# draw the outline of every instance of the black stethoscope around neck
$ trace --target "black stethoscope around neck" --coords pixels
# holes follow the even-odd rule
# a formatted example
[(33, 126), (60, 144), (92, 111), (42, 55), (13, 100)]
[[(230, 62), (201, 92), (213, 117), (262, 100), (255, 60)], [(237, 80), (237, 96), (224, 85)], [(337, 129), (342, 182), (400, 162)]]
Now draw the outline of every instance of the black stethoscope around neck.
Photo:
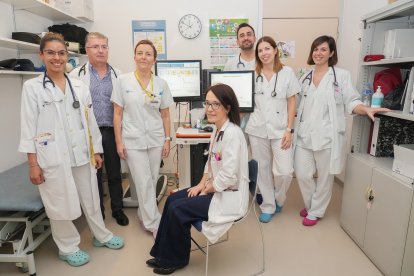
[[(305, 84), (305, 81), (308, 81), (308, 86), (310, 86), (312, 82), (313, 72), (313, 70), (311, 70), (302, 81), (302, 84)], [(329, 66), (331, 67), (333, 71), (334, 79), (333, 85), (336, 91), (337, 89), (338, 91), (339, 84), (338, 84), (335, 70), (333, 66)], [(306, 96), (307, 93), (306, 92), (304, 96)], [(304, 91), (307, 92), (307, 91), (308, 90)]]
[[(273, 89), (272, 93), (271, 91), (271, 96), (274, 97), (278, 96), (277, 95), (276, 86), (277, 86), (278, 78), (278, 73), (277, 71), (276, 76), (275, 83)], [(263, 77), (261, 74), (257, 76), (255, 82), (257, 83), (260, 78), (260, 80), (263, 87), (263, 78)], [(264, 94), (263, 88), (262, 88), (260, 92), (256, 92), (253, 94)]]
[[(65, 73), (64, 75), (65, 77), (68, 82), (71, 92), (73, 100), (73, 101), (72, 105), (74, 109), (78, 109), (80, 107), (80, 103), (78, 99), (76, 97), (71, 82), (69, 78)], [(43, 86), (45, 90), (46, 89), (46, 85), (49, 81), (53, 86), (53, 87), (57, 87), (56, 86), (53, 80), (48, 76), (47, 71), (44, 72), (43, 82)]]
[(244, 68), (246, 68), (245, 64), (241, 61), (241, 53), (239, 53), (238, 61), (237, 65), (237, 69), (240, 69), (240, 65), (241, 66)]
[[(81, 74), (83, 71), (83, 75), (87, 74), (86, 73), (86, 65), (88, 63), (83, 64), (78, 72), (78, 76), (79, 78)], [(108, 65), (110, 69), (110, 71), (112, 71), (116, 79), (117, 77), (117, 75), (114, 69), (111, 65), (108, 64)]]

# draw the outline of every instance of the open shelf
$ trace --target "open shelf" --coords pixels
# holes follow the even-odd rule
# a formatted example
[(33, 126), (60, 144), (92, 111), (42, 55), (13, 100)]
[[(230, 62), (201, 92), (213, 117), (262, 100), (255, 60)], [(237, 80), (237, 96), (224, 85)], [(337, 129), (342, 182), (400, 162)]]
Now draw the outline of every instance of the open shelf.
[(364, 17), (361, 19), (367, 23), (374, 22), (381, 20), (386, 20), (407, 16), (412, 16), (414, 13), (414, 1), (410, 0), (399, 0), (382, 8), (375, 11), (364, 16)]
[(25, 71), (20, 71), (4, 70), (0, 70), (0, 75), (32, 75), (34, 76), (42, 74), (42, 72)]
[[(8, 48), (31, 53), (38, 53), (39, 51), (39, 45), (37, 44), (30, 43), (16, 40), (7, 38), (0, 37), (0, 47)], [(81, 54), (69, 51), (69, 53), (68, 51), (69, 56), (77, 56), (79, 57), (86, 56), (85, 54)]]
[(406, 57), (402, 58), (386, 59), (379, 60), (377, 61), (363, 62), (360, 64), (363, 66), (376, 66), (389, 65), (405, 63), (414, 63), (414, 57)]
[(58, 9), (51, 5), (39, 0), (0, 0), (1, 2), (5, 2), (13, 5), (16, 10), (25, 10), (34, 14), (36, 14), (46, 18), (48, 18), (54, 21), (63, 22), (76, 22), (80, 23), (84, 22), (84, 21), (69, 14), (59, 9)]

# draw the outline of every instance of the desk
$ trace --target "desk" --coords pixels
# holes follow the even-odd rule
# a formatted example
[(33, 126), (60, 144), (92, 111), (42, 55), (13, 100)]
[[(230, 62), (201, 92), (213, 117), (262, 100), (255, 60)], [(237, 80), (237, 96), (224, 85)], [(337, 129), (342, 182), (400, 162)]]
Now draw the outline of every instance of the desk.
[(184, 189), (197, 184), (191, 182), (197, 182), (204, 171), (204, 167), (206, 156), (203, 154), (205, 149), (210, 141), (211, 133), (197, 130), (199, 129), (187, 128), (179, 127), (176, 132), (176, 142), (178, 149), (178, 161), (179, 183), (180, 189)]

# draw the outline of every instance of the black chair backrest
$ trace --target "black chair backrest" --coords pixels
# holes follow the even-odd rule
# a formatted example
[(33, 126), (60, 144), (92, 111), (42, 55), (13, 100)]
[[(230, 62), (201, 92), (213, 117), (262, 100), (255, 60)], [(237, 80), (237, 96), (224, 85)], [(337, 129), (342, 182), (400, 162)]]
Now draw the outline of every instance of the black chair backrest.
[(249, 174), (249, 189), (252, 195), (254, 195), (256, 190), (257, 181), (258, 175), (258, 164), (256, 160), (253, 159), (248, 162)]

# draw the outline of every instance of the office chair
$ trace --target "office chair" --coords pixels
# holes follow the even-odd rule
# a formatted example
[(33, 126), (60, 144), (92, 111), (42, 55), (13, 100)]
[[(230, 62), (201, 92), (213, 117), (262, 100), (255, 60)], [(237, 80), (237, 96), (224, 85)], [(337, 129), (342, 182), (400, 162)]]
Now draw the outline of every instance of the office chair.
[[(245, 219), (250, 213), (252, 209), (255, 215), (257, 224), (260, 231), (261, 242), (262, 246), (262, 262), (260, 270), (252, 275), (258, 275), (264, 273), (265, 269), (265, 258), (264, 253), (265, 253), (263, 232), (262, 230), (262, 226), (259, 220), (257, 212), (255, 208), (255, 204), (257, 192), (258, 167), (259, 165), (255, 159), (250, 160), (248, 165), (249, 169), (249, 189), (252, 195), (251, 201), (246, 214), (237, 220), (233, 222), (233, 226), (239, 223)], [(207, 239), (206, 246), (200, 246), (192, 237), (191, 239), (195, 244), (198, 248), (200, 250), (206, 255), (206, 260), (205, 275), (207, 276), (208, 274), (209, 247), (209, 246), (217, 244), (228, 240), (229, 235), (227, 230), (226, 234), (226, 238), (217, 242), (218, 243), (211, 244)], [(202, 228), (202, 219), (192, 224), (197, 231), (201, 232)]]

